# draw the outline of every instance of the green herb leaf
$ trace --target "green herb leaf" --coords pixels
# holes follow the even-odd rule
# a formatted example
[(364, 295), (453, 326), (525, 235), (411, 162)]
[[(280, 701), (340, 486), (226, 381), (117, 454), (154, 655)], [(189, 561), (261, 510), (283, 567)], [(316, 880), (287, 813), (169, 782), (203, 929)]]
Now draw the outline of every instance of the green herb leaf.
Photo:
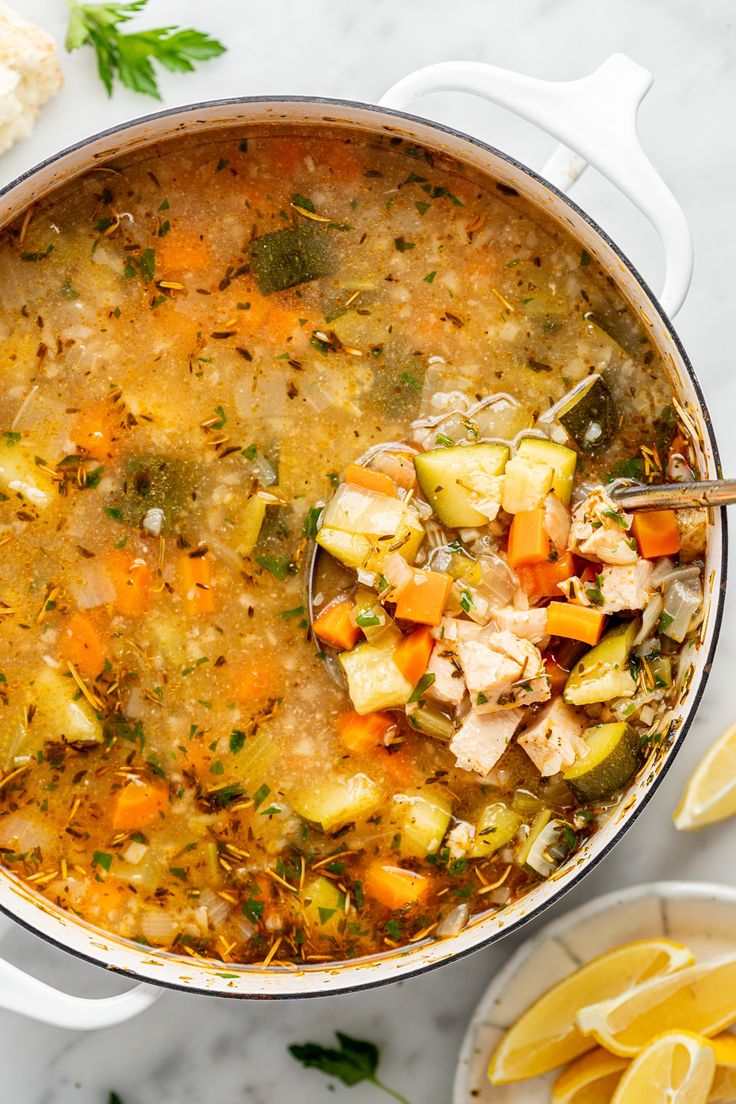
[(3, 435), (7, 445), (13, 446), (22, 440), (22, 434), (17, 431), (4, 431)]
[(255, 443), (252, 443), (241, 450), (242, 453), (248, 460), (253, 461), (257, 458), (257, 447)]
[(432, 284), (436, 276), (436, 270), (429, 273), (423, 277), (423, 281)]
[(269, 795), (271, 791), (269, 786), (267, 784), (263, 783), (256, 791), (253, 797), (255, 807), (258, 808)]
[(441, 433), (437, 433), (435, 437), (435, 443), (447, 447), (454, 447), (454, 441), (450, 437), (446, 435)]
[(232, 783), (211, 791), (207, 794), (206, 798), (209, 805), (214, 808), (224, 808), (232, 804), (236, 801), (245, 796), (245, 792), (240, 784)]
[(305, 210), (311, 213), (316, 213), (316, 209), (314, 203), (308, 198), (297, 193), (291, 196), (291, 204), (295, 207)]
[(402, 253), (413, 249), (416, 247), (416, 243), (408, 241), (402, 236), (400, 236), (394, 239), (395, 248)]
[(475, 606), (471, 591), (466, 590), (461, 591), (460, 604), (463, 610), (467, 613)]
[(661, 615), (659, 621), (657, 631), (659, 634), (663, 634), (670, 627), (674, 620), (673, 616), (665, 611)]
[(305, 1067), (318, 1070), (327, 1076), (336, 1078), (345, 1085), (351, 1087), (363, 1082), (369, 1082), (403, 1104), (408, 1104), (406, 1098), (389, 1088), (378, 1079), (377, 1074), (379, 1062), (379, 1050), (377, 1046), (367, 1041), (355, 1039), (340, 1032), (335, 1032), (340, 1049), (324, 1047), (315, 1043), (293, 1044), (288, 1048), (291, 1055)]
[(229, 745), (231, 753), (235, 754), (242, 750), (245, 744), (246, 738), (246, 734), (243, 730), (235, 729), (230, 734), (229, 741)]
[(160, 99), (160, 93), (153, 65), (153, 61), (173, 72), (191, 72), (198, 63), (225, 53), (225, 47), (217, 40), (200, 31), (170, 26), (123, 34), (118, 27), (128, 22), (147, 5), (147, 0), (131, 0), (127, 3), (111, 3), (89, 4), (71, 0), (65, 46), (69, 53), (88, 44), (95, 50), (99, 75), (107, 91), (111, 96), (115, 78), (134, 91)]
[(305, 536), (313, 538), (316, 537), (318, 530), (318, 522), (322, 511), (322, 507), (313, 507), (308, 512), (304, 521), (303, 532)]
[(586, 251), (588, 250), (582, 249), (580, 257), (580, 266), (586, 266), (590, 264), (592, 260), (591, 255)]
[(259, 556), (255, 558), (255, 562), (267, 571), (278, 580), (283, 582), (286, 578), (291, 568), (291, 562), (288, 557), (276, 556)]
[(359, 611), (361, 612), (355, 617), (355, 623), (361, 628), (377, 626), (381, 624), (381, 621), (379, 617), (369, 609)]
[(635, 456), (628, 459), (618, 461), (614, 463), (607, 476), (607, 483), (619, 478), (626, 478), (638, 481), (644, 480), (645, 471), (643, 459), (639, 456)]
[(93, 866), (101, 866), (106, 872), (110, 871), (113, 858), (111, 854), (94, 850), (92, 858), (92, 862)]
[(435, 681), (436, 677), (434, 673), (429, 672), (424, 674), (416, 685), (411, 695), (408, 700), (408, 704), (418, 702), (424, 694)]

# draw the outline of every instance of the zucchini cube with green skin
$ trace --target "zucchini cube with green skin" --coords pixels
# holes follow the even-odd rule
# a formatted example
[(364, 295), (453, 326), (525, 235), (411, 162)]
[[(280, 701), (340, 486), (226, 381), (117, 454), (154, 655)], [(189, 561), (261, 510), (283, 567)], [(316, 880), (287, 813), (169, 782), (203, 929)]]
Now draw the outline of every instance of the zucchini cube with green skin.
[(633, 696), (637, 684), (629, 671), (628, 660), (640, 624), (639, 619), (618, 625), (606, 632), (598, 644), (585, 654), (574, 667), (569, 676), (563, 692), (564, 701), (573, 705), (584, 705), (608, 701), (614, 698)]
[(607, 385), (600, 375), (595, 374), (574, 392), (568, 406), (558, 414), (558, 419), (572, 439), (582, 451), (594, 457), (607, 447), (617, 432), (621, 421), (615, 402)]
[(394, 658), (396, 642), (390, 637), (382, 638), (376, 643), (362, 643), (350, 651), (341, 653), (338, 657), (347, 678), (349, 695), (355, 710), (360, 714), (367, 714), (379, 710), (403, 707), (411, 696), (413, 687), (396, 665)]
[(572, 495), (573, 485), (577, 462), (577, 456), (574, 450), (545, 438), (525, 437), (521, 440), (514, 459), (521, 458), (548, 465), (553, 469), (552, 489), (565, 506), (569, 505)]
[(328, 237), (325, 231), (301, 222), (294, 226), (271, 232), (254, 239), (249, 247), (249, 264), (259, 290), (264, 296), (284, 290), (331, 274), (334, 266)]
[(301, 894), (305, 915), (315, 934), (334, 937), (339, 935), (345, 926), (345, 893), (340, 890), (335, 883), (323, 877), (319, 876), (306, 881)]
[(483, 858), (492, 854), (513, 841), (522, 823), (522, 817), (502, 802), (492, 802), (482, 808), (475, 821), (475, 834), (470, 853), (471, 858)]
[(553, 486), (554, 471), (548, 464), (517, 456), (506, 463), (502, 501), (503, 509), (508, 513), (513, 514), (534, 509), (540, 506)]
[(408, 563), (413, 563), (425, 534), (416, 509), (401, 500), (343, 482), (323, 511), (321, 527), (316, 536), (316, 542), (337, 560), (352, 569), (364, 568), (379, 573), (386, 557), (398, 551)]
[(411, 793), (394, 795), (392, 811), (390, 817), (392, 826), (400, 836), (399, 853), (402, 858), (424, 858), (438, 851), (445, 835), (451, 819), (451, 806), (447, 797), (441, 791), (430, 795)]
[(489, 518), (474, 506), (484, 498), (483, 483), (502, 476), (510, 450), (504, 445), (488, 443), (435, 449), (413, 457), (420, 488), (441, 523), (450, 527), (475, 527), (487, 524)]
[(640, 740), (636, 732), (624, 721), (597, 725), (586, 729), (582, 736), (588, 745), (588, 754), (580, 759), (563, 773), (563, 778), (576, 797), (583, 803), (598, 801), (612, 796), (625, 787), (638, 769), (640, 761)]
[(75, 680), (50, 669), (44, 669), (33, 682), (32, 691), (36, 709), (31, 727), (35, 734), (42, 734), (45, 740), (66, 742), (70, 744), (89, 745), (103, 743), (102, 726), (94, 711), (85, 698), (79, 694), (79, 689)]
[(366, 817), (375, 811), (384, 799), (384, 792), (378, 784), (362, 772), (348, 776), (325, 776), (319, 781), (294, 792), (290, 796), (290, 803), (295, 812), (306, 820), (320, 825), (325, 832), (332, 832), (350, 823)]

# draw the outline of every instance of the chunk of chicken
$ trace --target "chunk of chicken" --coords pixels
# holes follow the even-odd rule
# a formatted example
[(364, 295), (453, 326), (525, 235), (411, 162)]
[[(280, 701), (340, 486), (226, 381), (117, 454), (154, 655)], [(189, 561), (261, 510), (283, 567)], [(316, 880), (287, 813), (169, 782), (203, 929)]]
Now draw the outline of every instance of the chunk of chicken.
[(440, 640), (435, 645), (428, 664), (427, 672), (435, 676), (435, 680), (429, 688), (426, 693), (441, 702), (457, 705), (462, 701), (466, 690), (462, 668), (455, 649), (451, 642)]
[(475, 834), (475, 830), (474, 826), (467, 822), (461, 820), (450, 829), (445, 838), (445, 843), (452, 859), (458, 859), (467, 855), (473, 845)]
[(547, 700), (550, 696), (549, 682), (539, 650), (527, 640), (521, 639), (508, 631), (485, 631), (478, 639), (458, 642), (458, 654), (465, 673), (465, 680), (474, 705), (480, 712), (488, 713), (501, 709)]
[(540, 714), (536, 722), (519, 736), (518, 742), (544, 777), (554, 775), (571, 766), (578, 759), (587, 754), (587, 746), (581, 735), (585, 725), (585, 719), (578, 710), (566, 704), (561, 698), (557, 698)]
[(462, 770), (475, 772), (483, 776), (487, 775), (502, 756), (522, 719), (523, 713), (521, 709), (510, 709), (490, 714), (481, 714), (473, 708), (449, 744), (450, 750), (456, 757), (456, 765)]
[(533, 643), (539, 643), (547, 634), (547, 608), (537, 608), (521, 610), (509, 606), (498, 610), (494, 615), (494, 620), (499, 630), (511, 632), (515, 636), (529, 640)]
[(650, 561), (640, 558), (635, 564), (604, 567), (598, 577), (598, 587), (604, 599), (603, 604), (598, 606), (601, 612), (608, 614), (619, 612), (623, 610), (641, 610), (645, 608), (652, 594), (651, 579), (654, 567)]
[(473, 622), (451, 617), (444, 617), (439, 627), (433, 631), (433, 635), (439, 640), (453, 644), (460, 640), (475, 639), (481, 635), (483, 628)]
[(598, 488), (574, 508), (567, 549), (587, 558), (615, 565), (634, 563), (638, 557), (635, 542), (628, 534), (632, 518), (613, 502), (602, 488)]

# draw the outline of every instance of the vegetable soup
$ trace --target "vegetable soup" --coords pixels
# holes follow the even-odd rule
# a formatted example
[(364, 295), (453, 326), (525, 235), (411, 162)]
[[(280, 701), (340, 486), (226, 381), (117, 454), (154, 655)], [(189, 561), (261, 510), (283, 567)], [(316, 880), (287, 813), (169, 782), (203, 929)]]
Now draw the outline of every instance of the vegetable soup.
[(703, 612), (704, 512), (626, 513), (610, 497), (618, 482), (698, 478), (690, 424), (655, 348), (595, 258), (508, 187), (396, 138), (346, 131), (273, 127), (170, 142), (90, 172), (42, 201), (0, 234), (0, 846), (3, 864), (42, 895), (101, 928), (146, 945), (234, 963), (317, 963), (345, 959), (458, 933), (474, 914), (502, 908), (569, 860), (615, 806), (627, 784), (669, 738), (673, 705), (686, 684)]

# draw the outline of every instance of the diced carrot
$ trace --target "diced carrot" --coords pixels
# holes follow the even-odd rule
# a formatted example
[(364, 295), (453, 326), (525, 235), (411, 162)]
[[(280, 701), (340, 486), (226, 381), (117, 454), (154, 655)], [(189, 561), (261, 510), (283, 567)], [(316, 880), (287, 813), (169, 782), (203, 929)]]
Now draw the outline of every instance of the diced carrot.
[(551, 635), (577, 640), (593, 645), (597, 643), (602, 633), (606, 615), (599, 610), (562, 601), (551, 602), (547, 608), (547, 632)]
[(517, 572), (522, 588), (528, 596), (545, 597), (551, 597), (559, 595), (559, 583), (576, 574), (576, 563), (572, 553), (566, 552), (553, 562), (548, 562), (532, 566), (518, 567)]
[(395, 745), (391, 750), (384, 748), (377, 748), (374, 754), (374, 761), (379, 769), (384, 771), (389, 780), (389, 784), (396, 790), (415, 786), (420, 782), (421, 769), (418, 763), (416, 749), (413, 749), (410, 742), (405, 742), (399, 747)]
[(332, 179), (345, 183), (357, 180), (363, 176), (364, 170), (364, 162), (358, 150), (346, 141), (342, 141), (332, 146), (326, 165)]
[(384, 736), (394, 727), (396, 723), (389, 713), (379, 711), (362, 715), (351, 710), (340, 715), (337, 720), (337, 728), (341, 742), (351, 751), (360, 754), (364, 753), (383, 743)]
[(570, 672), (557, 663), (552, 656), (546, 655), (544, 659), (545, 672), (550, 682), (550, 689), (553, 696), (563, 691), (569, 677)]
[(398, 867), (374, 862), (367, 868), (363, 880), (363, 886), (365, 894), (375, 899), (392, 911), (403, 910), (415, 905), (428, 895), (431, 884), (430, 879), (424, 875)]
[(109, 921), (111, 914), (123, 906), (130, 891), (127, 883), (114, 878), (107, 878), (100, 867), (95, 867), (96, 876), (89, 881), (85, 890), (81, 905), (85, 917), (93, 922), (99, 922), (102, 927)]
[(71, 430), (71, 437), (78, 449), (96, 460), (103, 461), (110, 458), (115, 454), (117, 443), (114, 409), (111, 403), (98, 403), (85, 408), (75, 421)]
[(117, 608), (124, 616), (139, 616), (148, 610), (150, 585), (150, 571), (145, 561), (140, 557), (134, 557), (122, 551), (116, 551), (108, 556), (106, 567), (115, 591)]
[(112, 815), (113, 829), (123, 831), (131, 831), (141, 828), (155, 820), (168, 807), (168, 788), (162, 785), (133, 778), (114, 796)]
[(93, 679), (101, 672), (105, 662), (105, 652), (100, 634), (90, 618), (76, 611), (71, 617), (64, 628), (61, 643), (61, 654), (66, 661), (74, 665), (84, 677)]
[(408, 635), (402, 637), (394, 653), (394, 662), (409, 683), (415, 686), (425, 672), (435, 643), (429, 627), (418, 628)]
[(284, 688), (284, 671), (277, 659), (259, 653), (238, 662), (229, 662), (226, 669), (228, 690), (234, 700), (241, 703), (251, 703), (281, 696)]
[(352, 463), (346, 469), (344, 477), (345, 482), (392, 497), (396, 497), (396, 486), (393, 480), (386, 474), (358, 464)]
[(179, 557), (178, 574), (181, 593), (183, 597), (186, 611), (191, 615), (197, 615), (211, 613), (216, 609), (211, 581), (211, 562), (208, 555), (193, 557), (186, 553)]
[(387, 450), (382, 450), (375, 454), (371, 461), (373, 467), (377, 470), (383, 472), (391, 478), (396, 485), (408, 490), (414, 487), (416, 483), (416, 474), (412, 455), (407, 453), (392, 452)]
[(157, 249), (157, 278), (201, 271), (208, 267), (212, 259), (211, 250), (198, 233), (176, 227), (163, 238)]
[(442, 616), (453, 581), (450, 575), (433, 571), (421, 570), (415, 572), (412, 579), (399, 594), (396, 605), (396, 617), (432, 626), (440, 625)]
[(658, 510), (656, 511), (641, 511), (634, 514), (632, 532), (636, 539), (640, 554), (647, 559), (676, 554), (681, 550), (681, 535), (675, 510)]
[(541, 507), (536, 509), (521, 511), (515, 514), (509, 530), (507, 557), (510, 567), (538, 565), (548, 562), (551, 548), (550, 538), (545, 529), (545, 511)]
[(350, 614), (354, 607), (354, 603), (349, 599), (340, 599), (326, 607), (313, 622), (313, 627), (315, 635), (334, 647), (344, 650), (349, 650), (353, 648), (362, 634), (362, 630), (351, 621)]
[(214, 758), (214, 754), (206, 739), (192, 739), (180, 747), (179, 752), (181, 757), (182, 769), (188, 769), (192, 771), (199, 777), (206, 775)]

